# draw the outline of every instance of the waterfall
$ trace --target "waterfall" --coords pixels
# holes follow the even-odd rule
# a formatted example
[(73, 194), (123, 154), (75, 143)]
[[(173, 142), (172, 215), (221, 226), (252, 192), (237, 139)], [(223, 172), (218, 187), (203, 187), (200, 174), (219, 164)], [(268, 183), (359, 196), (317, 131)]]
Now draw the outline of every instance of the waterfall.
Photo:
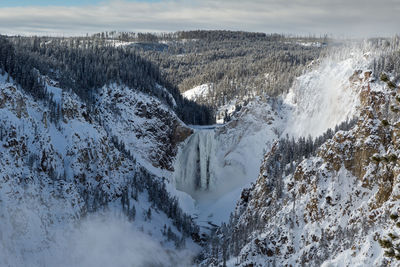
[(204, 192), (212, 189), (215, 181), (213, 179), (212, 165), (215, 160), (215, 152), (214, 129), (207, 129), (205, 130), (196, 130), (181, 149), (177, 157), (174, 168), (174, 180), (177, 189), (188, 193), (193, 196), (200, 192)]
[(249, 103), (239, 117), (231, 123), (216, 129), (200, 129), (196, 128), (194, 134), (181, 146), (175, 162), (173, 178), (176, 189), (188, 193), (195, 201), (198, 207), (199, 222), (211, 220), (215, 223), (226, 221), (233, 210), (243, 188), (248, 187), (256, 180), (259, 173), (259, 167), (264, 154), (271, 148), (271, 144), (277, 139), (287, 134), (296, 138), (309, 135), (315, 137), (334, 127), (348, 118), (352, 118), (358, 114), (360, 86), (354, 86), (349, 79), (356, 70), (367, 70), (374, 58), (374, 54), (368, 44), (361, 47), (354, 47), (339, 48), (331, 54), (320, 60), (304, 74), (297, 78), (282, 102), (264, 102), (254, 101)]

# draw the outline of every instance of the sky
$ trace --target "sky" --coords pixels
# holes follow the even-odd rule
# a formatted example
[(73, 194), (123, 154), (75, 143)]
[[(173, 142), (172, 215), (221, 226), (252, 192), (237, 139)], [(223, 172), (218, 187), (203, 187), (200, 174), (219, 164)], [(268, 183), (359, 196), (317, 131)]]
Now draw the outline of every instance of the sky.
[(74, 35), (82, 35), (111, 30), (141, 32), (168, 32), (182, 30), (207, 29), (219, 29), (252, 31), (270, 33), (281, 33), (297, 35), (322, 35), (327, 34), (334, 37), (359, 37), (392, 36), (400, 32), (400, 0), (68, 0), (0, 0), (0, 34), (45, 35), (65, 36)]

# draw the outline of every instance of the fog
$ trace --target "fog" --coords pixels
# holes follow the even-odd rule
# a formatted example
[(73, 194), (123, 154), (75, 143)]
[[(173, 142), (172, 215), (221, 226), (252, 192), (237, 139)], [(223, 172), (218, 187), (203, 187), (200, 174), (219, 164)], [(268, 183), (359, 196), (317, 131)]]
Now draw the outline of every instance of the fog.
[(113, 266), (117, 267), (156, 266), (190, 266), (192, 257), (196, 253), (188, 250), (176, 250), (173, 243), (159, 244), (160, 237), (150, 236), (147, 231), (142, 233), (139, 226), (143, 222), (129, 221), (116, 206), (110, 211), (90, 215), (85, 218), (74, 218), (73, 209), (68, 210), (68, 201), (50, 199), (46, 204), (34, 197), (29, 197), (26, 191), (25, 194), (19, 203), (12, 199), (3, 198), (4, 201), (0, 201), (0, 266), (20, 267), (18, 266), (47, 267), (59, 266), (64, 267), (106, 267)]
[(147, 235), (135, 229), (131, 223), (123, 219), (112, 218), (103, 216), (97, 216), (84, 220), (79, 227), (72, 231), (69, 236), (65, 237), (65, 244), (56, 241), (57, 247), (49, 251), (51, 257), (45, 258), (45, 266), (72, 266), (103, 267), (114, 266), (118, 267), (129, 266), (186, 266), (190, 265), (190, 258), (187, 251), (178, 252), (165, 250), (161, 245), (153, 240)]
[(357, 70), (367, 71), (375, 55), (372, 47), (367, 43), (361, 43), (343, 47), (339, 50), (335, 49), (331, 50), (330, 54), (320, 60), (320, 61), (314, 69), (297, 78), (285, 99), (285, 103), (289, 106), (292, 107), (285, 132), (296, 138), (302, 136), (306, 137), (310, 135), (315, 138), (322, 134), (330, 128), (333, 129), (342, 122), (352, 118), (357, 115), (357, 108), (359, 104), (359, 95), (361, 88), (350, 84), (349, 77)]

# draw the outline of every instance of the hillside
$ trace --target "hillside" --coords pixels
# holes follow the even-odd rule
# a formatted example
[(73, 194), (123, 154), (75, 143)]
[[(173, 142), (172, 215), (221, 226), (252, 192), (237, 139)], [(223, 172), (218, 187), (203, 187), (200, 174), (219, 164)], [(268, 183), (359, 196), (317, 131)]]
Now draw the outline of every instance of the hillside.
[[(291, 124), (289, 133), (301, 134), (300, 129), (311, 134), (326, 122), (332, 123), (331, 115), (337, 118), (346, 114), (359, 115), (355, 122), (333, 134), (330, 130), (310, 144), (313, 149), (293, 150), (296, 146), (302, 147), (301, 141), (297, 144), (282, 140), (276, 141), (265, 155), (256, 183), (243, 191), (229, 222), (217, 229), (208, 248), (203, 254), (204, 264), (208, 266), (218, 266), (217, 262), (229, 266), (397, 266), (398, 250), (396, 246), (398, 231), (397, 219), (399, 211), (399, 199), (397, 127), (398, 117), (398, 88), (393, 81), (394, 75), (382, 75), (379, 80), (374, 78), (371, 71), (363, 69), (355, 54), (351, 53), (351, 57), (358, 67), (350, 76), (343, 67), (343, 63), (349, 63), (347, 59), (340, 63), (326, 75), (319, 74), (311, 80), (300, 77), (298, 82), (309, 81), (306, 90), (313, 92), (313, 83), (320, 84), (322, 78), (341, 77), (342, 82), (335, 85), (330, 79), (328, 88), (337, 92), (324, 92), (323, 86), (318, 89), (330, 99), (340, 91), (339, 100), (347, 90), (354, 98), (343, 101), (339, 112), (329, 107), (336, 107), (340, 102), (331, 101), (331, 105), (321, 101), (325, 113), (315, 112), (319, 105), (309, 101), (308, 94), (303, 91), (298, 97), (296, 111), (307, 107), (296, 120), (303, 118), (315, 123), (317, 127), (309, 127), (307, 123)], [(365, 63), (374, 62), (384, 52), (366, 45)], [(288, 96), (288, 100), (293, 99), (293, 91)], [(336, 69), (344, 76), (337, 76)], [(302, 125), (309, 128), (298, 128)], [(291, 157), (299, 155), (297, 159)]]
[[(46, 88), (60, 107), (58, 120), (53, 120), (50, 107), (45, 101), (35, 100), (29, 96), (5, 76), (1, 76), (0, 114), (0, 155), (1, 161), (0, 188), (1, 194), (0, 209), (1, 219), (0, 266), (79, 266), (91, 264), (95, 258), (100, 266), (106, 266), (110, 263), (121, 265), (132, 263), (131, 254), (139, 255), (133, 262), (136, 266), (161, 263), (177, 266), (172, 254), (179, 253), (189, 261), (198, 247), (190, 239), (198, 230), (191, 218), (183, 213), (162, 178), (164, 172), (171, 168), (171, 157), (176, 151), (176, 145), (192, 132), (177, 117), (173, 111), (157, 99), (122, 86), (103, 86), (96, 101), (96, 108), (92, 110), (73, 93), (61, 90), (49, 79)], [(159, 250), (158, 258), (149, 258), (143, 256), (153, 250)], [(178, 247), (182, 247), (186, 244), (193, 252), (173, 252)], [(104, 250), (109, 251), (115, 245), (122, 247), (111, 254), (103, 255)], [(62, 252), (70, 250), (70, 255)]]

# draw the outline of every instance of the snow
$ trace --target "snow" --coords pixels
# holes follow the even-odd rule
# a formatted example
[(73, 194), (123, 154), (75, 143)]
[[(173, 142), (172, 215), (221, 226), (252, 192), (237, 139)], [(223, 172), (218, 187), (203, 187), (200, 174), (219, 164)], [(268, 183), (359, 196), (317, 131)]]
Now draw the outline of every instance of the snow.
[[(183, 210), (195, 216), (204, 231), (216, 224), (228, 221), (243, 188), (247, 188), (257, 179), (263, 157), (276, 139), (286, 134), (294, 137), (311, 135), (315, 137), (346, 119), (357, 115), (359, 102), (359, 91), (353, 89), (348, 79), (356, 69), (366, 69), (372, 59), (371, 54), (367, 55), (364, 50), (349, 50), (327, 57), (314, 68), (298, 78), (282, 102), (254, 98), (235, 115), (236, 99), (223, 107), (234, 117), (226, 124), (203, 127), (193, 126), (194, 134), (181, 145), (174, 164), (174, 172), (161, 169), (154, 164), (154, 158), (160, 157), (162, 143), (147, 129), (163, 132), (164, 121), (159, 118), (137, 115), (140, 105), (155, 106), (159, 112), (179, 122), (171, 109), (156, 99), (123, 86), (109, 85), (100, 89), (95, 113), (101, 115), (102, 123), (90, 123), (81, 115), (86, 110), (83, 103), (72, 93), (64, 92), (53, 83), (46, 87), (55, 102), (72, 111), (73, 116), (57, 125), (45, 121), (47, 109), (42, 105), (12, 86), (13, 82), (6, 83), (6, 76), (0, 76), (0, 89), (9, 99), (0, 110), (0, 121), (6, 130), (15, 131), (15, 141), (29, 144), (28, 155), (20, 156), (22, 148), (7, 147), (5, 143), (0, 142), (0, 197), (0, 217), (5, 218), (0, 226), (0, 265), (10, 265), (23, 266), (27, 262), (33, 265), (56, 266), (92, 266), (125, 266), (131, 264), (146, 265), (148, 258), (142, 256), (157, 254), (151, 257), (153, 265), (169, 264), (173, 266), (187, 266), (191, 257), (198, 252), (199, 247), (187, 239), (187, 250), (177, 252), (172, 243), (162, 235), (164, 225), (171, 227), (174, 233), (180, 233), (164, 213), (152, 209), (152, 221), (146, 219), (145, 213), (151, 206), (145, 193), (139, 194), (138, 201), (133, 202), (137, 211), (134, 223), (127, 221), (122, 213), (119, 197), (109, 205), (109, 213), (97, 213), (91, 218), (80, 220), (81, 211), (84, 201), (79, 195), (78, 175), (85, 173), (86, 187), (94, 189), (96, 185), (108, 188), (108, 194), (119, 195), (127, 180), (134, 175), (135, 165), (120, 154), (111, 144), (109, 138), (115, 135), (135, 157), (137, 163), (159, 177), (165, 177), (167, 190), (178, 198)], [(311, 197), (323, 193), (341, 201), (336, 204), (342, 207), (352, 203), (351, 212), (337, 217), (337, 210), (322, 200), (321, 205), (330, 219), (321, 224), (307, 223), (300, 219), (299, 225), (289, 234), (298, 254), (286, 261), (294, 266), (301, 253), (311, 248), (303, 242), (303, 235), (321, 237), (321, 229), (345, 227), (359, 207), (361, 215), (367, 204), (367, 199), (362, 197), (356, 200), (350, 199), (356, 189), (364, 190), (354, 176), (343, 168), (333, 175), (327, 171), (318, 157), (302, 162), (305, 170), (318, 166), (319, 178), (308, 182), (318, 184), (318, 191), (301, 195), (296, 204), (296, 217), (301, 218)], [(371, 234), (364, 237), (359, 249), (365, 257), (360, 259), (351, 258), (351, 250), (345, 250), (325, 263), (325, 267), (346, 265), (357, 266), (367, 263), (371, 265), (381, 260), (381, 250), (372, 244)], [(66, 182), (52, 180), (45, 174), (38, 178), (25, 162), (30, 155), (37, 154), (40, 158), (44, 150), (50, 159), (44, 163), (67, 175)], [(212, 84), (203, 84), (184, 93), (184, 97), (195, 101), (211, 93)], [(284, 205), (275, 218), (280, 224), (293, 214), (293, 205)], [(27, 115), (18, 116), (15, 102), (18, 97), (22, 97), (26, 105)], [(277, 230), (274, 224), (267, 227), (263, 235), (275, 235)], [(108, 173), (99, 184), (94, 175)], [(371, 90), (379, 92), (383, 87), (372, 85)], [(287, 176), (284, 181), (286, 185), (294, 178)], [(159, 87), (164, 93), (169, 94), (166, 89)], [(371, 137), (367, 142), (375, 142)], [(260, 264), (266, 263), (260, 258)], [(233, 259), (228, 264), (235, 264)]]
[(164, 87), (158, 84), (156, 84), (156, 88), (161, 91), (162, 91), (163, 94), (166, 95), (169, 100), (172, 104), (173, 108), (176, 108), (177, 106), (175, 99), (169, 91)]
[(292, 107), (293, 111), (289, 118), (288, 124), (285, 132), (295, 137), (311, 135), (313, 137), (319, 136), (329, 128), (333, 128), (340, 123), (357, 115), (357, 108), (359, 105), (359, 95), (361, 87), (357, 90), (350, 84), (349, 77), (353, 74), (355, 70), (364, 70), (368, 68), (372, 59), (365, 56), (365, 53), (361, 50), (348, 49), (324, 58), (317, 68), (297, 78), (289, 92), (285, 98), (285, 104)]
[[(165, 104), (160, 101), (141, 92), (133, 90), (125, 86), (119, 86), (115, 84), (111, 84), (100, 89), (99, 95), (97, 99), (98, 104), (96, 106), (101, 117), (103, 125), (110, 136), (117, 136), (119, 141), (123, 142), (132, 154), (135, 155), (136, 161), (146, 168), (152, 173), (160, 177), (169, 177), (170, 173), (154, 166), (154, 159), (160, 158), (161, 149), (166, 145), (160, 143), (157, 137), (165, 132), (164, 127), (166, 123), (160, 116), (153, 116), (150, 112), (161, 112), (165, 113), (165, 120), (175, 120), (183, 125), (172, 110)], [(146, 111), (150, 115), (138, 115), (138, 108), (145, 107)]]
[(53, 101), (54, 101), (58, 104), (61, 104), (62, 100), (62, 89), (58, 87), (52, 85), (56, 84), (55, 83), (53, 80), (52, 83), (48, 83), (46, 87), (47, 91), (51, 96)]
[(186, 91), (182, 93), (183, 97), (184, 97), (189, 100), (196, 101), (201, 100), (199, 99), (207, 97), (210, 93), (211, 89), (213, 85), (210, 83), (206, 83), (208, 84), (203, 84)]
[[(287, 196), (296, 195), (295, 207), (292, 201), (287, 201), (288, 197), (283, 203), (275, 203), (276, 206), (269, 207), (268, 216), (273, 214), (273, 218), (269, 219), (262, 232), (256, 235), (259, 240), (275, 240), (282, 254), (276, 258), (278, 265), (288, 265), (296, 266), (300, 264), (302, 255), (309, 253), (314, 254), (310, 250), (315, 250), (315, 257), (323, 255), (324, 247), (330, 251), (339, 251), (335, 256), (324, 262), (322, 266), (371, 266), (382, 261), (382, 250), (374, 239), (375, 231), (368, 231), (363, 235), (363, 225), (360, 219), (368, 215), (368, 197), (374, 195), (369, 193), (353, 175), (343, 167), (337, 173), (326, 170), (326, 164), (319, 164), (320, 158), (311, 158), (300, 163), (305, 172), (310, 171), (316, 173), (310, 177), (310, 181), (296, 181), (306, 186), (308, 193), (299, 193), (300, 184), (288, 192), (283, 192)], [(344, 249), (346, 243), (337, 242), (337, 236), (331, 237), (333, 241), (322, 240), (322, 230), (326, 236), (336, 232), (338, 228), (346, 233), (351, 232), (345, 237), (352, 245), (349, 249)], [(250, 262), (264, 264), (271, 263), (272, 259), (259, 254), (250, 254)], [(242, 255), (252, 251), (251, 242), (242, 249)], [(293, 175), (283, 178), (286, 185), (293, 182)], [(309, 208), (309, 203), (316, 203), (316, 208), (313, 216)], [(294, 254), (285, 255), (287, 246), (292, 246)], [(331, 204), (327, 203), (325, 196), (331, 196), (332, 200)], [(232, 258), (227, 266), (235, 266)], [(250, 208), (248, 212), (253, 212), (258, 209)], [(297, 223), (290, 226), (291, 219)], [(282, 243), (283, 237), (288, 240)], [(358, 223), (349, 224), (353, 220)], [(323, 241), (328, 242), (322, 246)], [(279, 208), (274, 213), (275, 207)], [(356, 240), (353, 244), (350, 240)], [(356, 190), (360, 194), (355, 194)], [(354, 256), (357, 251), (357, 257)]]
[[(89, 122), (82, 114), (87, 112), (85, 104), (73, 93), (63, 91), (54, 84), (46, 88), (54, 95), (53, 100), (60, 104), (65, 111), (64, 116), (57, 124), (50, 123), (48, 109), (43, 102), (36, 101), (15, 86), (12, 82), (6, 83), (6, 76), (0, 76), (0, 126), (4, 139), (0, 141), (0, 215), (2, 219), (0, 225), (0, 266), (111, 266), (140, 266), (152, 264), (170, 266), (187, 266), (192, 258), (199, 250), (199, 246), (193, 243), (190, 238), (186, 239), (186, 250), (177, 250), (173, 242), (168, 240), (162, 233), (164, 226), (171, 228), (180, 238), (181, 234), (163, 212), (156, 210), (149, 201), (146, 191), (138, 194), (138, 201), (131, 199), (131, 205), (135, 205), (136, 215), (133, 222), (128, 221), (121, 208), (121, 199), (117, 197), (136, 172), (135, 163), (125, 158), (111, 143), (109, 134), (104, 127), (95, 121)], [(120, 93), (129, 100), (116, 104), (124, 116), (118, 117), (110, 107), (115, 105), (114, 93), (99, 99), (99, 107), (104, 119), (103, 123), (126, 142), (126, 148), (130, 150), (148, 166), (160, 177), (168, 177), (168, 173), (152, 166), (147, 152), (159, 145), (156, 139), (149, 135), (140, 139), (134, 136), (136, 129), (145, 127), (148, 123), (161, 126), (163, 121), (143, 119), (134, 114), (134, 103), (141, 102), (151, 104), (175, 118), (169, 108), (156, 99), (128, 88), (116, 87), (102, 89), (106, 92)], [(83, 219), (85, 201), (81, 194), (81, 187), (91, 190), (96, 190), (100, 187), (115, 200), (107, 204), (107, 210), (97, 212)], [(56, 171), (55, 177), (50, 177), (49, 172), (40, 169), (50, 167)], [(150, 207), (153, 215), (150, 220), (144, 215)], [(172, 193), (181, 194), (168, 183), (167, 187)], [(27, 164), (34, 155), (32, 167)], [(158, 255), (147, 257), (154, 252)], [(190, 210), (190, 204), (184, 207)], [(100, 174), (101, 180), (95, 177)], [(65, 175), (65, 179), (59, 177)]]
[(296, 44), (307, 47), (321, 47), (324, 45), (320, 42), (296, 42)]
[[(232, 212), (243, 188), (249, 187), (258, 177), (260, 163), (266, 151), (270, 150), (273, 141), (287, 134), (296, 138), (302, 136), (309, 136), (316, 137), (324, 133), (328, 128), (332, 128), (344, 121), (358, 115), (359, 97), (361, 87), (350, 84), (349, 77), (358, 69), (367, 70), (374, 56), (368, 46), (360, 48), (348, 47), (338, 50), (325, 58), (297, 79), (282, 102), (271, 102), (270, 100), (250, 99), (249, 104), (235, 115), (234, 111), (239, 100), (235, 99), (218, 109), (221, 114), (226, 111), (235, 118), (224, 126), (222, 114), (217, 118), (220, 125), (206, 129), (199, 127), (194, 127), (195, 133), (189, 140), (183, 144), (177, 156), (174, 168), (174, 179), (177, 189), (190, 194), (195, 203), (197, 219), (200, 225), (207, 226), (208, 222), (219, 224), (228, 220), (230, 212)], [(183, 93), (185, 97), (192, 100), (196, 100), (209, 93), (210, 84), (204, 84)], [(201, 185), (196, 189), (195, 184)], [(204, 166), (208, 166), (207, 173)]]
[(244, 185), (238, 186), (231, 191), (224, 194), (217, 199), (204, 197), (198, 201), (197, 205), (197, 209), (198, 215), (196, 220), (199, 225), (205, 227), (209, 227), (210, 223), (220, 225), (224, 222), (227, 222), (231, 213), (234, 209), (236, 205), (241, 193), (243, 189), (249, 186), (249, 183)]
[[(215, 224), (227, 221), (234, 208), (243, 188), (247, 187), (258, 178), (259, 167), (265, 151), (270, 147), (272, 143), (279, 135), (278, 129), (282, 128), (284, 124), (283, 119), (275, 114), (286, 112), (282, 110), (275, 110), (263, 101), (259, 100), (248, 103), (238, 117), (224, 125), (216, 125), (209, 127), (193, 127), (194, 133), (181, 147), (175, 160), (173, 179), (177, 189), (188, 193), (195, 202), (196, 211), (197, 221), (201, 226), (208, 227), (208, 222)], [(181, 199), (180, 203), (185, 202)]]
[(236, 110), (236, 106), (238, 102), (238, 99), (234, 99), (236, 98), (233, 99), (224, 105), (220, 106), (217, 111), (216, 114), (216, 123), (219, 124), (224, 124), (225, 122), (225, 116), (233, 116)]
[(133, 42), (123, 41), (112, 39), (114, 40), (107, 40), (108, 43), (115, 47), (124, 47), (129, 46), (138, 42)]

